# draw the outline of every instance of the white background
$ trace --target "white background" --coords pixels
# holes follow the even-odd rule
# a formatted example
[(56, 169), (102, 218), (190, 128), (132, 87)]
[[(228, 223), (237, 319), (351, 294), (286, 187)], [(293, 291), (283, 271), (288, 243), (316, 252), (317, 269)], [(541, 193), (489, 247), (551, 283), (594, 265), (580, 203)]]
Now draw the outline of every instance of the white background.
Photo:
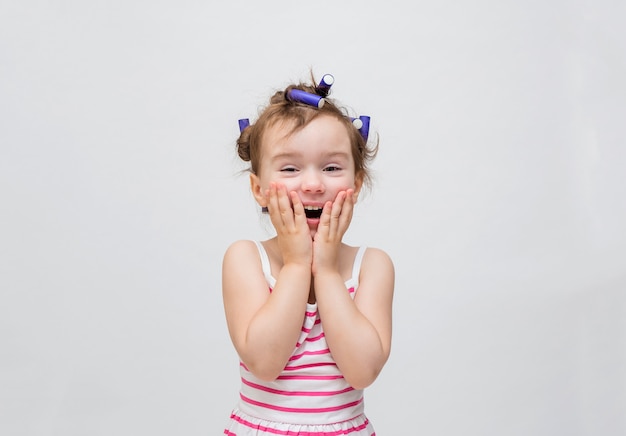
[(253, 118), (272, 92), (314, 74), (334, 74), (333, 96), (357, 113), (372, 116), (372, 131), (381, 135), (373, 190), (362, 197), (346, 242), (383, 248), (393, 257), (397, 269), (393, 351), (379, 379), (366, 392), (366, 410), (379, 435), (537, 436), (574, 435), (623, 436), (626, 432), (626, 35), (626, 3), (619, 1), (345, 1), (341, 2), (251, 1), (0, 1), (0, 434), (8, 436), (165, 435), (219, 435), (237, 398), (238, 366), (225, 326), (220, 289), (221, 256), (235, 239), (264, 239), (272, 233), (254, 203), (234, 147), (238, 118)]

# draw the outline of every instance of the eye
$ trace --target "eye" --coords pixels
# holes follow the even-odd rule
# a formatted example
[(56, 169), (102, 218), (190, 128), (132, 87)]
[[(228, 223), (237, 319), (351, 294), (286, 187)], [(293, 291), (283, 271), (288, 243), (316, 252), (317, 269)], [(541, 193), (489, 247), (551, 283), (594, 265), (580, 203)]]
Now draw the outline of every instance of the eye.
[(294, 167), (288, 166), (280, 169), (281, 172), (295, 172), (298, 170)]
[(323, 171), (331, 172), (340, 171), (342, 168), (336, 165), (329, 165), (323, 169), (325, 170)]

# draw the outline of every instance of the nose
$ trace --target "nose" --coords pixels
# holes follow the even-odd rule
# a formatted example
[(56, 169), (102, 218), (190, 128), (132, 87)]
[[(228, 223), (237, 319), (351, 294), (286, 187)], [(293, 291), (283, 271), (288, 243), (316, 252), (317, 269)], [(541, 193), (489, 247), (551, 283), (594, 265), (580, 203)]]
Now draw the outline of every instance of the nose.
[(320, 173), (313, 170), (307, 170), (302, 175), (302, 189), (304, 192), (315, 193), (324, 193), (325, 187)]

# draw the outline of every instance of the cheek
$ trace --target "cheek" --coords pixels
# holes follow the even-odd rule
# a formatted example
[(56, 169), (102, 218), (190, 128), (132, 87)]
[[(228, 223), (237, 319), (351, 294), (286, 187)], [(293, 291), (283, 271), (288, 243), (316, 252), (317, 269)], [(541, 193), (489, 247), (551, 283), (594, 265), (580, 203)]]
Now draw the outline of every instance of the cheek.
[(276, 182), (281, 184), (285, 187), (288, 192), (291, 191), (298, 191), (300, 187), (300, 185), (295, 178), (289, 178), (285, 179), (280, 179), (276, 180)]
[(356, 185), (356, 181), (354, 177), (351, 177), (347, 176), (347, 177), (339, 179), (335, 185), (341, 190), (350, 189), (355, 189)]
[(260, 178), (260, 183), (264, 190), (268, 190), (270, 186), (270, 183), (275, 183), (284, 186), (287, 191), (298, 191), (300, 184), (297, 177), (281, 177), (280, 173), (276, 173), (274, 174), (267, 174), (267, 176)]

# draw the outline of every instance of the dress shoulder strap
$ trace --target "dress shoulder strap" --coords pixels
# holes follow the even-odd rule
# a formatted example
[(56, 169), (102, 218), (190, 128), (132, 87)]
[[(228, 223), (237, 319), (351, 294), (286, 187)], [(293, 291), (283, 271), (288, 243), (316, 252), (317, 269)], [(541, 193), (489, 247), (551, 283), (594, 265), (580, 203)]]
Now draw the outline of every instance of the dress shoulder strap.
[(258, 249), (261, 261), (262, 267), (263, 272), (267, 282), (273, 287), (275, 283), (275, 280), (271, 274), (271, 269), (270, 265), (269, 258), (265, 249), (260, 241), (254, 241)]
[(361, 266), (364, 255), (367, 248), (366, 246), (361, 246), (358, 250), (354, 260), (352, 272), (352, 280), (354, 280), (357, 287), (358, 287), (360, 271), (361, 270)]

